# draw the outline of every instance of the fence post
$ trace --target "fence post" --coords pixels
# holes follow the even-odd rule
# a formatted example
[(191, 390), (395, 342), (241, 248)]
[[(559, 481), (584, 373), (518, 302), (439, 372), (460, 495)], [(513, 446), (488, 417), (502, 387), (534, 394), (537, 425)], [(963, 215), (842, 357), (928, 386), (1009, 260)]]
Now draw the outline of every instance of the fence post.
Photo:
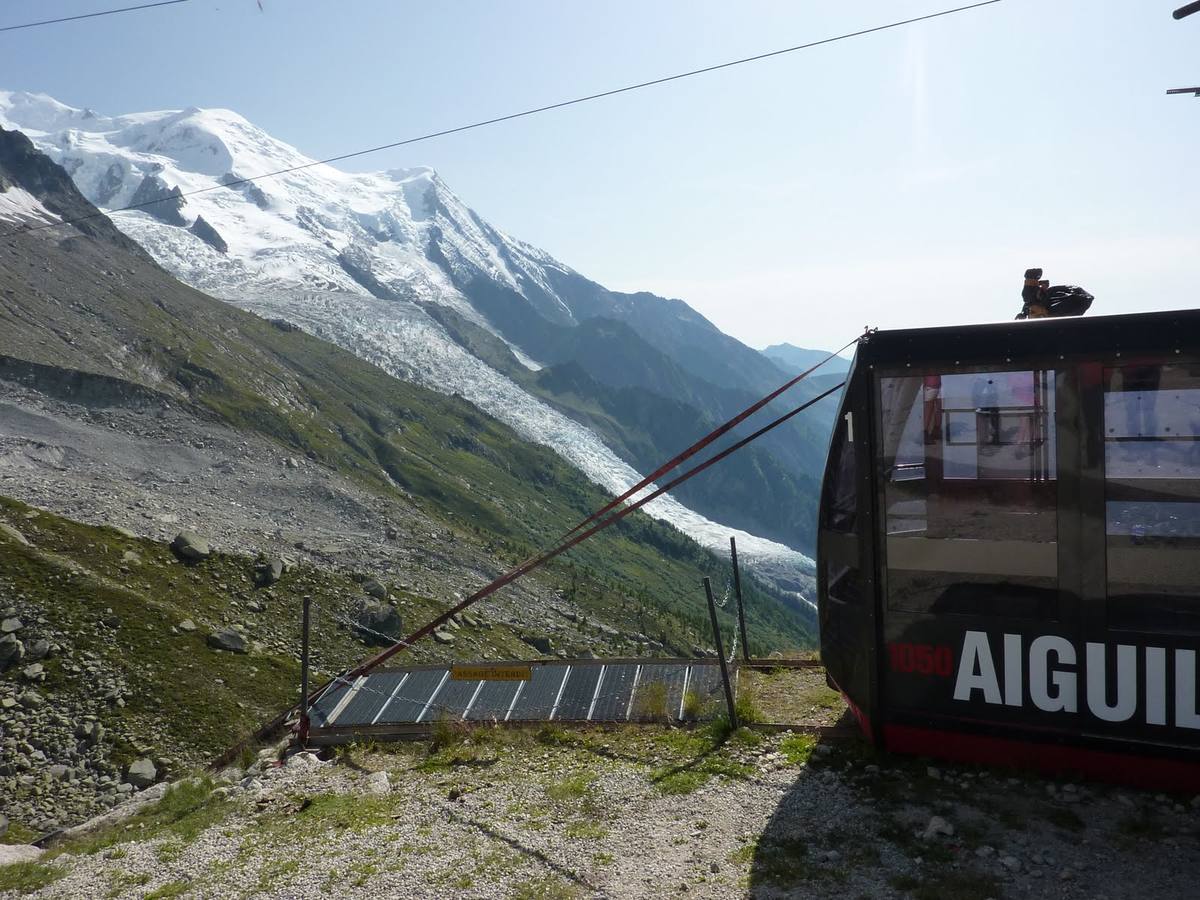
[(730, 725), (733, 730), (738, 729), (738, 723), (733, 694), (716, 612), (716, 607), (709, 578), (704, 576), (703, 583), (706, 594), (717, 653), (727, 704)]
[(730, 536), (731, 557), (739, 626), (742, 646), (743, 660), (749, 663), (750, 657), (744, 612), (742, 592), (740, 581), (740, 573), (734, 536)]
[(299, 722), (298, 739), (300, 746), (306, 746), (309, 732), (308, 698), (309, 694), (309, 645), (311, 596), (305, 595), (302, 601), (303, 606), (302, 619), (300, 718)]

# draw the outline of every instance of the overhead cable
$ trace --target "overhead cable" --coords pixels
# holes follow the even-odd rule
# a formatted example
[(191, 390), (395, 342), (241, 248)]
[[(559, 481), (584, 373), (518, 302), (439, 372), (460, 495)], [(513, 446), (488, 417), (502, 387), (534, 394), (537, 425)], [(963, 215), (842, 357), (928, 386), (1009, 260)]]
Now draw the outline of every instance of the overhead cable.
[(7, 26), (0, 26), (0, 32), (13, 31), (79, 20), (99, 17), (134, 11), (166, 6), (189, 2), (189, 0), (158, 0), (160, 1), (135, 6), (99, 11), (71, 16)]
[(174, 200), (292, 173), (321, 165), (326, 165), (517, 119), (721, 70), (903, 26), (972, 10), (998, 3), (1003, 0), (982, 0), (975, 3), (826, 38), (629, 85), (454, 127), (276, 170), (258, 175), (224, 181), (219, 184), (174, 194), (168, 198), (160, 198), (52, 223), (23, 227), (0, 235), (4, 237), (66, 225), (101, 216), (138, 209), (168, 200)]

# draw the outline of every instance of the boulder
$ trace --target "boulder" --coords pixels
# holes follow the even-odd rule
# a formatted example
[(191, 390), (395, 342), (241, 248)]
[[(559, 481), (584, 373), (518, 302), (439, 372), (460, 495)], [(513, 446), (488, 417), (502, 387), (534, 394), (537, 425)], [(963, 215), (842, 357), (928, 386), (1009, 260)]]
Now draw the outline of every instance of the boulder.
[(143, 757), (130, 764), (126, 773), (125, 782), (139, 789), (146, 788), (154, 784), (158, 774), (157, 770), (152, 761), (148, 758)]
[(438, 629), (433, 632), (433, 637), (438, 643), (449, 646), (454, 644), (456, 639), (452, 633)]
[(189, 618), (180, 622), (178, 626), (179, 630), (190, 633), (196, 630), (196, 626), (193, 620)]
[(284, 572), (284, 564), (282, 560), (276, 558), (259, 561), (255, 567), (255, 581), (256, 585), (263, 587), (272, 585), (279, 581)]
[(0, 866), (5, 866), (13, 864), (33, 862), (40, 858), (44, 851), (37, 847), (30, 845), (14, 845), (0, 844)]
[(11, 633), (0, 638), (0, 672), (17, 664), (24, 658), (25, 652), (24, 644)]
[(366, 594), (380, 601), (386, 601), (388, 597), (388, 591), (384, 585), (374, 579), (368, 579), (363, 584), (363, 589)]
[(12, 526), (6, 523), (0, 522), (0, 534), (24, 546), (29, 546), (29, 542), (19, 530)]
[(13, 634), (23, 628), (23, 623), (19, 618), (12, 616), (3, 619), (0, 623), (0, 633), (7, 634)]
[(402, 619), (397, 609), (373, 599), (364, 599), (360, 603), (355, 614), (355, 630), (365, 641), (382, 645), (389, 645), (402, 637)]
[(191, 531), (181, 531), (174, 539), (170, 548), (182, 559), (189, 561), (198, 561), (208, 558), (212, 552), (208, 541)]
[(44, 668), (41, 663), (34, 663), (22, 669), (22, 675), (26, 680), (37, 682), (45, 680), (45, 675)]
[(26, 656), (32, 662), (44, 659), (50, 654), (51, 646), (47, 639), (43, 638), (34, 641), (28, 646)]
[(543, 654), (549, 654), (553, 652), (553, 648), (551, 640), (548, 636), (542, 635), (521, 635), (521, 640), (528, 644)]
[(248, 652), (248, 645), (245, 636), (232, 628), (225, 628), (212, 633), (207, 637), (207, 643), (212, 649), (243, 654)]
[(383, 770), (372, 774), (367, 779), (367, 788), (370, 793), (380, 795), (389, 793), (391, 789), (389, 774)]

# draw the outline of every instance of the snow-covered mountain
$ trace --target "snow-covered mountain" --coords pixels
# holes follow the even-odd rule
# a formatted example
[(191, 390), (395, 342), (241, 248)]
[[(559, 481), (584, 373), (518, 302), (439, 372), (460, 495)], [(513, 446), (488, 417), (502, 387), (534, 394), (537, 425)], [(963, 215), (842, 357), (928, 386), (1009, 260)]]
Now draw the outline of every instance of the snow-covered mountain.
[[(602, 316), (627, 326), (634, 340), (646, 342), (639, 361), (652, 360), (632, 375), (718, 412), (765, 385), (776, 386), (781, 373), (765, 358), (722, 333), (679, 300), (610, 293), (546, 254), (488, 224), (461, 201), (430, 168), (353, 175), (313, 161), (231, 111), (193, 108), (110, 117), (67, 106), (45, 95), (0, 91), (0, 125), (24, 132), (38, 148), (64, 167), (84, 195), (103, 210), (147, 204), (112, 216), (115, 224), (181, 280), (208, 293), (264, 315), (288, 319), (404, 378), (465, 398), (514, 427), (525, 437), (550, 446), (607, 489), (619, 492), (639, 479), (635, 470), (592, 431), (538, 398), (464, 349), (429, 311), (445, 307), (504, 342), (528, 370), (536, 371), (556, 347), (544, 330), (573, 327)], [(719, 524), (665, 497), (647, 509), (719, 552), (736, 533), (743, 555), (785, 577), (789, 571), (811, 572), (811, 560), (788, 546)], [(721, 388), (702, 380), (697, 368), (719, 380)]]

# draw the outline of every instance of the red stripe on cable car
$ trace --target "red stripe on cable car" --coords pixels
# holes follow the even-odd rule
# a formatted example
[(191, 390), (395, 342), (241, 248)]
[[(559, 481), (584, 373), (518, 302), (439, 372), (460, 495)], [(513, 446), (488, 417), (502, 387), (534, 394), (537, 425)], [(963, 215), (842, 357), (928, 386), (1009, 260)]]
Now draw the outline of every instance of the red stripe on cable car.
[(1200, 792), (1200, 763), (1176, 759), (1100, 750), (1067, 745), (1025, 741), (959, 732), (894, 725), (883, 725), (884, 746), (890, 751), (1000, 767), (1030, 769), (1048, 773), (1083, 776), (1088, 779), (1176, 792)]

